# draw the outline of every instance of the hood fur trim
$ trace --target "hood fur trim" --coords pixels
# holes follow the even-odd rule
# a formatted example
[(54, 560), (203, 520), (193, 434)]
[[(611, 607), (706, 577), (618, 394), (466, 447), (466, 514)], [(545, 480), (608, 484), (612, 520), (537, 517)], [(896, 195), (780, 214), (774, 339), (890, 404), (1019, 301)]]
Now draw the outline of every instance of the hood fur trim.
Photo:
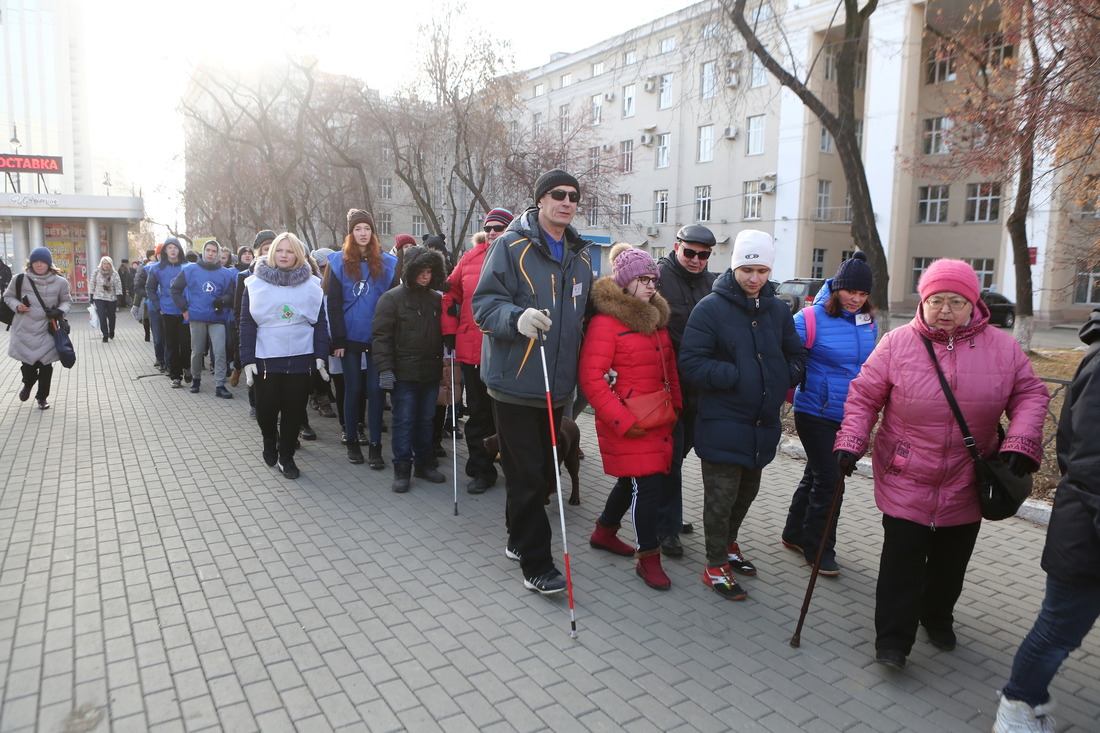
[(670, 310), (666, 300), (657, 292), (648, 303), (624, 292), (609, 275), (598, 279), (591, 290), (591, 299), (597, 311), (614, 317), (626, 325), (630, 329), (647, 335), (667, 326)]
[(415, 246), (405, 251), (402, 264), (402, 281), (408, 288), (417, 288), (416, 277), (419, 272), (426, 268), (430, 268), (432, 273), (431, 279), (427, 287), (433, 290), (441, 290), (446, 278), (443, 254), (437, 250), (421, 246)]
[(285, 271), (272, 267), (267, 263), (266, 258), (260, 258), (255, 261), (255, 275), (260, 279), (275, 286), (295, 286), (303, 284), (313, 276), (312, 269), (306, 264), (293, 270)]

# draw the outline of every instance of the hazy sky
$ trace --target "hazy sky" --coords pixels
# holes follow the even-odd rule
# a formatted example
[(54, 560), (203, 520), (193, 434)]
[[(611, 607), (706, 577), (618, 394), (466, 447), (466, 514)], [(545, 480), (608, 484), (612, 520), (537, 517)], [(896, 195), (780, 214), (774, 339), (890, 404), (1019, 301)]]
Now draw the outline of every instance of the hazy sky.
[[(98, 150), (123, 157), (134, 172), (134, 185), (143, 189), (149, 214), (158, 222), (176, 221), (171, 191), (180, 188), (184, 169), (179, 159), (183, 139), (177, 105), (190, 68), (205, 57), (217, 57), (224, 63), (237, 65), (281, 57), (284, 52), (317, 56), (323, 70), (359, 77), (385, 93), (404, 85), (417, 69), (419, 30), (443, 4), (437, 0), (401, 0), (397, 2), (325, 0), (188, 0), (179, 3), (154, 0), (81, 0), (90, 33), (88, 73), (93, 140)], [(523, 3), (500, 0), (466, 0), (456, 37), (482, 32), (510, 42), (516, 69), (530, 68), (547, 62), (552, 51), (573, 52), (691, 4), (655, 0)]]

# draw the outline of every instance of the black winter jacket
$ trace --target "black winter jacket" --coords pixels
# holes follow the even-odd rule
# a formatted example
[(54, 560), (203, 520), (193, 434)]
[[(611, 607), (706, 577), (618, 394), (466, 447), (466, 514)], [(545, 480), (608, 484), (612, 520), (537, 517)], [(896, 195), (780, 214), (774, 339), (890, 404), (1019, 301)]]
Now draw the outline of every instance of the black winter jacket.
[(689, 315), (696, 305), (707, 295), (711, 293), (717, 274), (706, 270), (699, 273), (691, 273), (680, 264), (674, 253), (658, 260), (660, 280), (658, 290), (669, 305), (670, 315), (667, 329), (675, 349), (679, 351), (680, 345)]
[(1057, 489), (1042, 560), (1042, 568), (1049, 574), (1066, 582), (1100, 583), (1100, 442), (1097, 438), (1094, 424), (1100, 412), (1100, 309), (1095, 309), (1080, 331), (1081, 340), (1090, 346), (1066, 392), (1057, 435), (1057, 460), (1062, 477)]
[[(440, 291), (446, 286), (443, 255), (439, 251), (417, 246), (407, 249), (403, 258), (402, 284), (386, 291), (378, 300), (372, 323), (372, 352), (375, 369), (379, 372), (393, 371), (397, 380), (421, 383), (439, 383), (443, 371), (443, 342), (440, 316), (442, 312)], [(417, 274), (427, 267), (432, 269), (432, 278), (427, 287), (416, 284)]]

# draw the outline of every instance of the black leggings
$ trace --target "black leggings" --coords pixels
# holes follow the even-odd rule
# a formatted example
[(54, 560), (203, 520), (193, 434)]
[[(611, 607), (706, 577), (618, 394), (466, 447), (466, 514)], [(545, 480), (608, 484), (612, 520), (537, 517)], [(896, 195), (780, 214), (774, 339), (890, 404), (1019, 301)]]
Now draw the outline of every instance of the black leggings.
[(279, 455), (284, 458), (293, 457), (306, 408), (307, 401), (311, 390), (311, 377), (310, 373), (292, 374), (269, 373), (265, 375), (261, 372), (254, 381), (256, 399), (257, 421), (261, 430), (265, 446), (277, 447)]
[(115, 334), (116, 318), (116, 301), (95, 299), (93, 302), (97, 312), (101, 333), (104, 338), (114, 338)]
[(35, 400), (43, 400), (49, 397), (51, 389), (53, 370), (53, 364), (43, 364), (39, 361), (33, 365), (25, 363), (22, 364), (21, 369), (24, 385), (33, 386), (37, 381), (38, 385), (38, 389), (35, 395)]

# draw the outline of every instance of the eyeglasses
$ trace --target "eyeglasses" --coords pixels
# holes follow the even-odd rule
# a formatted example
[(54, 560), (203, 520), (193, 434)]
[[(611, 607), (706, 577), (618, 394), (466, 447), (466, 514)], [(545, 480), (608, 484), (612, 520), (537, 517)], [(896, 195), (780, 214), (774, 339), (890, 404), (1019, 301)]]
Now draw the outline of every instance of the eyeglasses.
[(698, 258), (703, 261), (708, 260), (712, 253), (710, 250), (694, 250), (681, 246), (680, 250), (688, 260)]
[(636, 279), (640, 284), (645, 285), (656, 285), (658, 282), (658, 278), (654, 276), (638, 276)]
[(579, 192), (575, 191), (566, 191), (559, 189), (555, 189), (548, 192), (552, 199), (556, 201), (563, 201), (568, 197), (569, 201), (573, 203), (579, 202), (580, 198)]
[(925, 300), (925, 304), (932, 309), (937, 311), (941, 310), (946, 305), (952, 311), (961, 311), (971, 302), (962, 297), (942, 298), (944, 297), (932, 297)]
[(501, 224), (499, 225), (487, 225), (483, 228), (485, 233), (494, 232), (502, 232), (506, 229), (506, 225)]

